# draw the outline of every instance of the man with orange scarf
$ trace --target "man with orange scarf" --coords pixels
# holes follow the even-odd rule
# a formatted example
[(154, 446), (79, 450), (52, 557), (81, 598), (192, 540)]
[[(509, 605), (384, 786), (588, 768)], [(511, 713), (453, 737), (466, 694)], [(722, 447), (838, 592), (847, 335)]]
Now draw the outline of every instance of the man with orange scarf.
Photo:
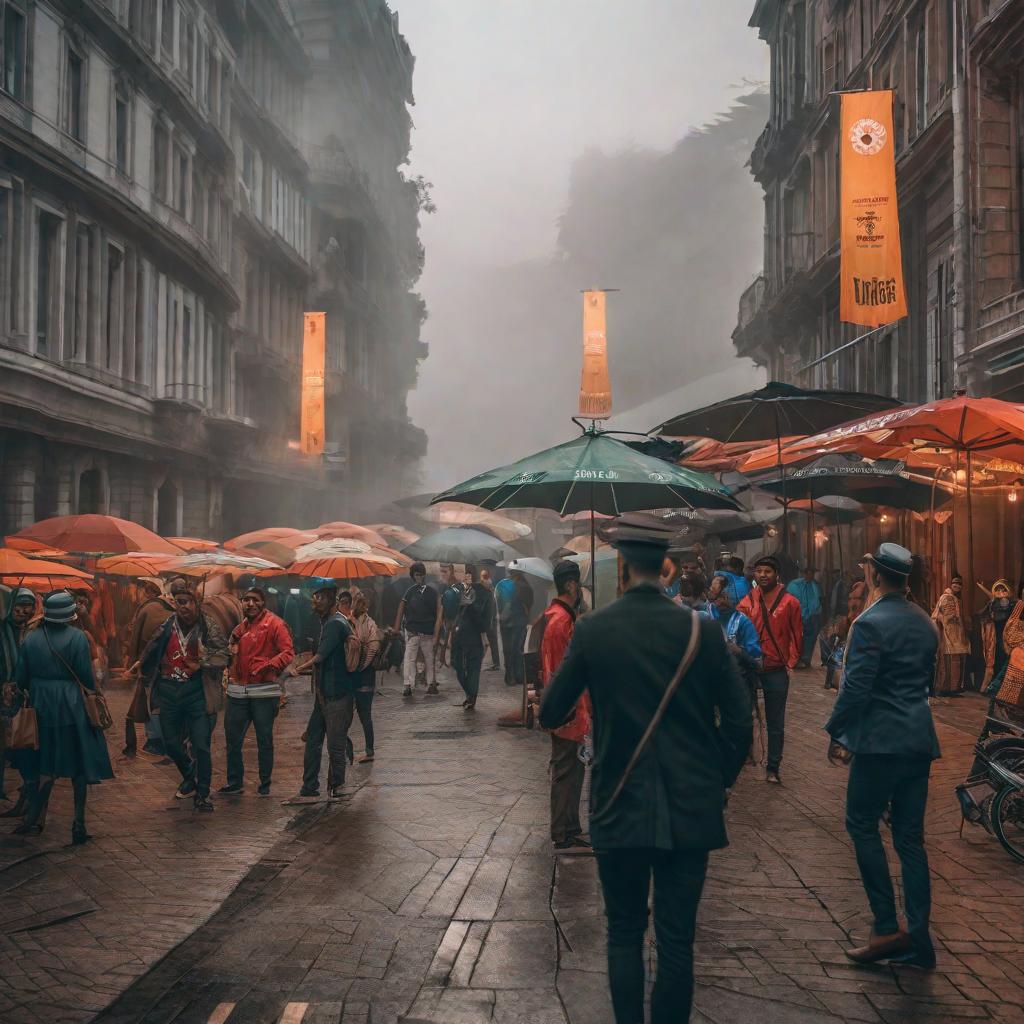
[[(590, 732), (591, 715), (588, 695), (585, 691), (577, 703), (573, 717), (565, 724), (551, 732), (550, 782), (551, 788), (551, 836), (556, 850), (568, 853), (590, 851), (590, 844), (583, 839), (579, 811), (586, 766), (579, 758), (579, 746)], [(544, 686), (550, 681), (564, 658), (573, 634), (581, 591), (580, 567), (575, 563), (563, 561), (553, 570), (557, 594), (544, 614), (544, 630), (540, 649), (541, 675)]]

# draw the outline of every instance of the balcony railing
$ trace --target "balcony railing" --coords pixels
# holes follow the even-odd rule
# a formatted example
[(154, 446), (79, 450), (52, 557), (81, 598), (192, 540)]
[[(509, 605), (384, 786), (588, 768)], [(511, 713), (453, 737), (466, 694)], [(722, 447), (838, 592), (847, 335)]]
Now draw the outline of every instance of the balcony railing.
[(813, 265), (814, 255), (814, 232), (791, 232), (786, 236), (785, 259), (785, 274), (787, 278), (796, 273), (808, 270)]
[(766, 278), (761, 274), (740, 296), (738, 327), (742, 330), (750, 324), (764, 304), (766, 293)]

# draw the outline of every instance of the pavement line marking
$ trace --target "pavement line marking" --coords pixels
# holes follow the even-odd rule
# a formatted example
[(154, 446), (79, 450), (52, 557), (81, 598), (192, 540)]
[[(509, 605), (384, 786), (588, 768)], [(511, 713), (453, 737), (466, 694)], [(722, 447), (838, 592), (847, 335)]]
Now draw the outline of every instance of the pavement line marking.
[(236, 1003), (232, 1002), (222, 1002), (217, 1005), (211, 1013), (207, 1024), (223, 1024), (234, 1010)]
[(309, 1004), (304, 1002), (289, 1002), (285, 1007), (279, 1022), (279, 1024), (300, 1024), (308, 1008)]

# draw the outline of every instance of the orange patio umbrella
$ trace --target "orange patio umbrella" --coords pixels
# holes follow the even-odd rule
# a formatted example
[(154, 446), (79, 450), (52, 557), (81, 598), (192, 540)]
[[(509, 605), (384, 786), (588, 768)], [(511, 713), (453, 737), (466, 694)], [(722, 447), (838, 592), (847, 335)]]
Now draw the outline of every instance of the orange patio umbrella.
[(22, 552), (8, 547), (0, 548), (0, 581), (7, 585), (21, 585), (35, 589), (58, 589), (69, 586), (81, 587), (89, 584), (93, 577), (90, 573), (64, 564), (36, 558), (29, 558)]
[(13, 541), (28, 540), (58, 548), (66, 552), (96, 554), (109, 554), (133, 552), (180, 554), (179, 548), (139, 524), (112, 516), (95, 514), (85, 514), (59, 517), (43, 520), (13, 535)]
[(306, 543), (310, 543), (318, 539), (316, 532), (286, 527), (270, 527), (240, 535), (225, 542), (223, 547), (230, 551), (236, 551), (240, 549), (258, 550), (261, 545), (269, 543), (279, 543), (294, 548)]
[(283, 575), (286, 571), (282, 566), (266, 559), (227, 551), (191, 553), (169, 561), (159, 568), (162, 575), (180, 574), (186, 576), (209, 576), (224, 573), (237, 573), (262, 577)]
[(362, 541), (373, 547), (387, 547), (387, 542), (383, 535), (371, 528), (342, 521), (337, 521), (323, 524), (316, 529), (316, 534), (323, 539), (352, 539)]
[(179, 556), (166, 554), (139, 552), (107, 556), (98, 560), (95, 565), (96, 571), (104, 574), (134, 578), (157, 575), (167, 564), (176, 560)]
[(21, 538), (13, 535), (4, 539), (4, 546), (16, 550), (21, 551), (36, 557), (55, 559), (66, 554), (64, 550), (27, 538)]
[(168, 540), (184, 551), (188, 553), (206, 552), (218, 550), (220, 546), (216, 541), (200, 538), (190, 537), (169, 537)]
[(378, 576), (395, 576), (401, 568), (399, 561), (374, 551), (363, 542), (346, 538), (335, 538), (316, 542), (299, 548), (296, 553), (296, 561), (286, 569), (289, 574), (307, 577), (331, 579), (357, 579)]
[(377, 523), (371, 524), (366, 528), (373, 530), (379, 534), (393, 547), (406, 547), (419, 539), (420, 535), (411, 530), (395, 524)]

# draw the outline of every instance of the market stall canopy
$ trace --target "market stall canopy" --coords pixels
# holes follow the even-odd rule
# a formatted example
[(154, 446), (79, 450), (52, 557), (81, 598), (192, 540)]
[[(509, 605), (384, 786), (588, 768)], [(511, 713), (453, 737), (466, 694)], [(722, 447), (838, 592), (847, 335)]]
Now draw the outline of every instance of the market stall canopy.
[(95, 567), (98, 573), (134, 578), (155, 576), (170, 563), (177, 561), (182, 555), (139, 552), (107, 556), (98, 560)]
[(498, 469), (483, 473), (437, 496), (434, 502), (458, 501), (494, 510), (506, 507), (551, 508), (563, 516), (589, 509), (615, 516), (627, 511), (680, 507), (732, 509), (738, 507), (726, 488), (709, 475), (643, 455), (609, 435), (589, 429), (575, 439)]
[(174, 544), (186, 553), (193, 553), (218, 550), (220, 546), (216, 541), (192, 537), (168, 537), (167, 540)]
[(20, 538), (12, 535), (4, 539), (4, 546), (38, 557), (53, 559), (57, 559), (68, 553), (63, 550), (38, 541), (26, 538)]
[(13, 535), (14, 540), (33, 540), (71, 553), (110, 554), (134, 552), (181, 554), (180, 548), (139, 524), (108, 515), (86, 514), (59, 517), (43, 520)]
[(896, 398), (866, 393), (831, 390), (807, 390), (773, 380), (759, 390), (739, 395), (671, 418), (655, 428), (654, 433), (672, 437), (704, 437), (726, 442), (740, 442), (777, 440), (787, 436), (815, 433), (864, 415), (892, 408), (900, 404)]
[(484, 561), (500, 562), (517, 557), (517, 553), (488, 533), (470, 528), (453, 527), (425, 536), (403, 549), (403, 553), (414, 560), (429, 562), (474, 563)]
[(303, 544), (312, 542), (319, 539), (315, 531), (306, 531), (288, 527), (270, 527), (240, 535), (224, 542), (224, 547), (229, 550), (257, 550), (262, 545), (268, 543), (279, 543), (295, 548)]
[(948, 491), (937, 487), (931, 482), (912, 478), (907, 471), (905, 462), (896, 460), (866, 460), (852, 454), (831, 454), (817, 459), (809, 464), (788, 472), (785, 477), (778, 476), (756, 480), (756, 486), (769, 492), (794, 498), (820, 498), (826, 495), (846, 496), (863, 503), (884, 505), (924, 512), (951, 499)]
[(265, 559), (229, 551), (217, 551), (187, 555), (171, 561), (162, 566), (159, 571), (163, 575), (179, 574), (191, 577), (213, 575), (224, 573), (234, 573), (265, 577), (285, 574), (286, 570), (282, 566)]
[(0, 582), (14, 586), (24, 586), (34, 589), (58, 589), (69, 586), (76, 586), (89, 583), (93, 578), (92, 574), (70, 566), (42, 559), (28, 557), (24, 552), (5, 547), (0, 549)]

